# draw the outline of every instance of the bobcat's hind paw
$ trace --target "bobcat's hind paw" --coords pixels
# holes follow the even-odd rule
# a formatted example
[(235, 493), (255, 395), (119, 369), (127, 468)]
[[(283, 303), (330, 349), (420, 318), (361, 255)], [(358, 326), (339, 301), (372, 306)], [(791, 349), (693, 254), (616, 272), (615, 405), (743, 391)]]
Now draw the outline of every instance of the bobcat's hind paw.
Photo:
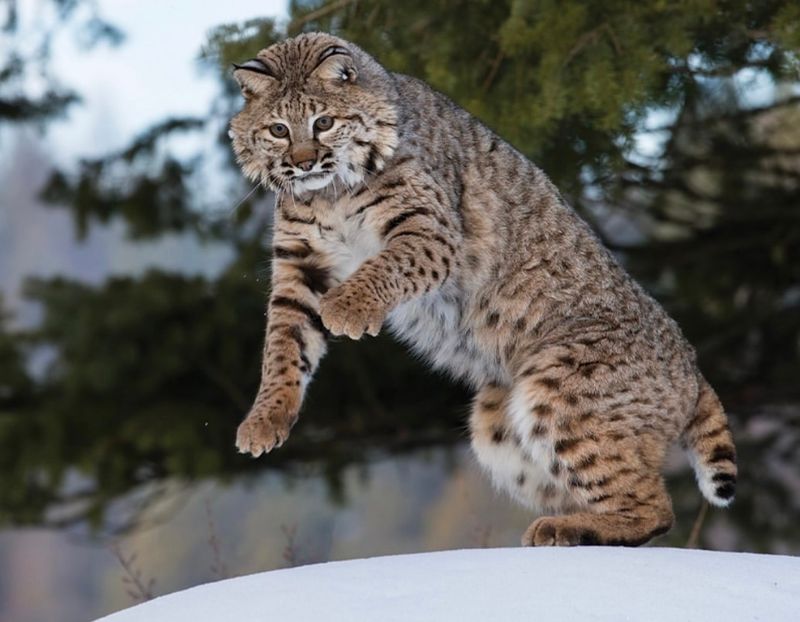
[(553, 517), (545, 516), (537, 519), (530, 525), (522, 537), (522, 546), (570, 546), (598, 544), (598, 534), (589, 528), (584, 528), (574, 525), (564, 517)]

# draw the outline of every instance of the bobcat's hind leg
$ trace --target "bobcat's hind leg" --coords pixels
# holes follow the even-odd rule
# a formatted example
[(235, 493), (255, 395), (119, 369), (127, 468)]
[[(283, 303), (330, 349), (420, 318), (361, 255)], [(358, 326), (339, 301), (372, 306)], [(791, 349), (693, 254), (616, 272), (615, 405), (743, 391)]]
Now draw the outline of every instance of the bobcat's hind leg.
[(580, 354), (590, 361), (589, 354), (560, 347), (535, 358), (515, 384), (509, 400), (509, 416), (511, 427), (519, 437), (538, 443), (538, 450), (549, 459), (556, 489), (564, 489), (571, 501), (560, 508), (568, 515), (542, 517), (533, 522), (521, 539), (524, 545), (573, 545), (584, 544), (639, 545), (669, 530), (673, 522), (671, 502), (660, 474), (670, 430), (661, 423), (658, 412), (666, 406), (648, 398), (648, 387), (631, 377), (635, 373), (621, 364), (605, 365), (581, 361)]
[(674, 521), (671, 500), (666, 490), (660, 470), (663, 452), (660, 442), (645, 434), (621, 436), (601, 428), (579, 443), (564, 439), (555, 441), (556, 459), (561, 465), (565, 485), (580, 508), (578, 512), (565, 516), (539, 518), (527, 529), (522, 539), (523, 545), (572, 545), (585, 544), (638, 546), (670, 530)]
[(639, 496), (634, 492), (611, 496), (595, 505), (591, 510), (562, 516), (545, 516), (534, 521), (522, 536), (522, 544), (529, 546), (566, 546), (591, 544), (606, 545), (638, 546), (657, 536), (665, 533), (671, 528), (673, 521), (671, 502), (659, 476), (654, 475), (651, 485), (653, 489), (649, 494)]

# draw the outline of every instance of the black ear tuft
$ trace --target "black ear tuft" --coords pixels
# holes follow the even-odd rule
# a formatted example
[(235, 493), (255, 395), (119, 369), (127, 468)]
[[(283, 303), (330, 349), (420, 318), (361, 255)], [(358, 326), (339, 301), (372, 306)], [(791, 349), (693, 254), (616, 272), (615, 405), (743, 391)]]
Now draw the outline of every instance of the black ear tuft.
[(322, 63), (326, 59), (331, 56), (337, 54), (344, 55), (350, 57), (352, 56), (350, 52), (345, 47), (339, 46), (334, 45), (327, 48), (322, 52), (318, 60), (318, 65)]
[(235, 70), (244, 70), (251, 71), (275, 78), (276, 76), (269, 66), (259, 59), (254, 58), (249, 60), (242, 64), (233, 63)]
[(240, 64), (233, 63), (234, 69), (233, 76), (239, 85), (245, 98), (249, 99), (255, 96), (264, 94), (275, 88), (278, 78), (273, 69), (262, 60), (255, 58)]

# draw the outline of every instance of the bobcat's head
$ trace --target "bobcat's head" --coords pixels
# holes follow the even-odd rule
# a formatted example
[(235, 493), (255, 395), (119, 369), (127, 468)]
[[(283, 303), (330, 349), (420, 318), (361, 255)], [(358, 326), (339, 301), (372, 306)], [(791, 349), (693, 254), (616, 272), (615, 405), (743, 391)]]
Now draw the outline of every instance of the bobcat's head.
[(332, 183), (355, 187), (369, 174), (381, 170), (396, 148), (398, 139), (397, 128), (396, 91), (390, 74), (358, 47), (337, 37), (322, 33), (310, 33), (280, 42), (260, 52), (257, 57), (235, 67), (234, 73), (245, 99), (244, 108), (232, 119), (229, 133), (238, 162), (249, 179), (267, 184), (275, 191), (290, 191), (296, 194), (321, 189)]

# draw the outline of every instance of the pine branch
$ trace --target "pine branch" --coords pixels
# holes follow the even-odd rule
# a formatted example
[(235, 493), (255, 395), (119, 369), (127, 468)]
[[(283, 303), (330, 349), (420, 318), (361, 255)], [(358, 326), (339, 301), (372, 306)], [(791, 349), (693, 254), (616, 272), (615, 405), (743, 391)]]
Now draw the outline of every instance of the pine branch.
[(356, 0), (339, 0), (323, 6), (316, 10), (292, 20), (287, 27), (287, 32), (294, 35), (304, 25), (333, 13), (354, 3)]

